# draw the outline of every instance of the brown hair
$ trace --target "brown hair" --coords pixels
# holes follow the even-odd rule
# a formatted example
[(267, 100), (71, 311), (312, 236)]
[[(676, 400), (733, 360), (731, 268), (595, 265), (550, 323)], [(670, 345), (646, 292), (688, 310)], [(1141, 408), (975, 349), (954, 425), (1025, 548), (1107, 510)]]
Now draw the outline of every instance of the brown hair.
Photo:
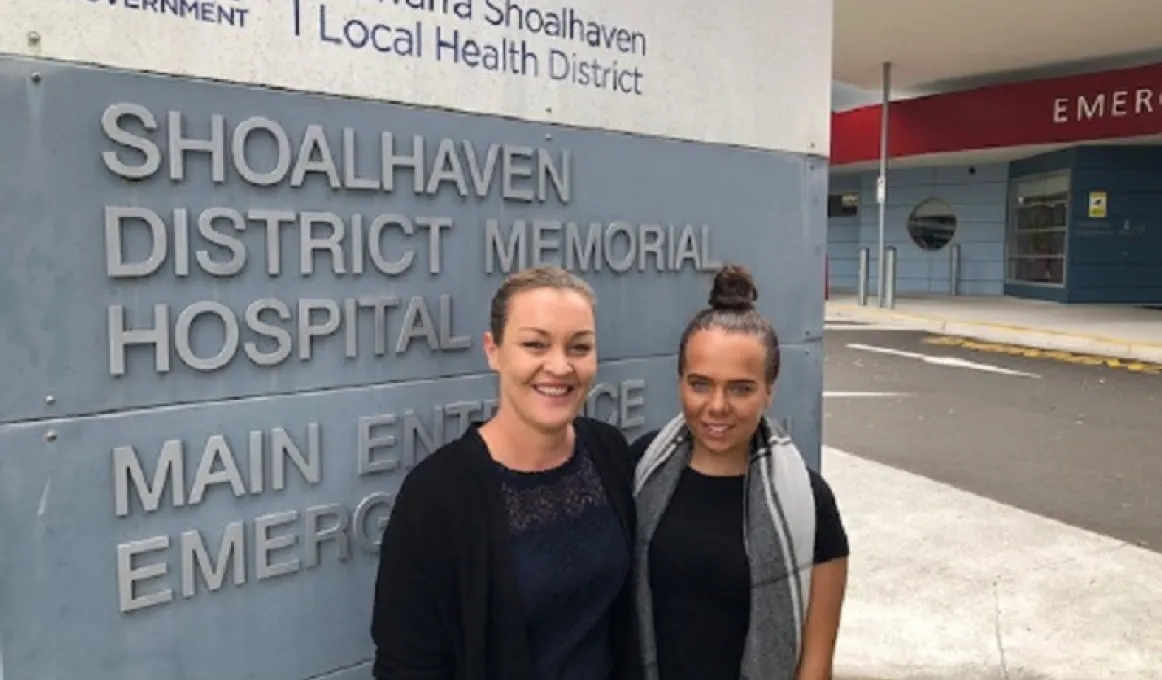
[(558, 266), (550, 265), (543, 265), (521, 270), (508, 276), (493, 296), (490, 309), (490, 329), (494, 342), (499, 345), (502, 341), (511, 301), (514, 296), (522, 292), (538, 289), (547, 288), (576, 292), (585, 298), (591, 306), (596, 307), (596, 296), (590, 285), (580, 278)]
[(685, 370), (685, 352), (690, 337), (696, 332), (709, 329), (718, 329), (730, 333), (740, 333), (756, 336), (762, 343), (766, 351), (764, 372), (768, 385), (773, 384), (778, 375), (780, 364), (779, 342), (773, 325), (754, 307), (759, 295), (751, 274), (743, 266), (727, 264), (716, 274), (709, 297), (709, 307), (702, 309), (692, 318), (681, 337), (679, 349), (678, 366), (679, 375), (683, 375)]

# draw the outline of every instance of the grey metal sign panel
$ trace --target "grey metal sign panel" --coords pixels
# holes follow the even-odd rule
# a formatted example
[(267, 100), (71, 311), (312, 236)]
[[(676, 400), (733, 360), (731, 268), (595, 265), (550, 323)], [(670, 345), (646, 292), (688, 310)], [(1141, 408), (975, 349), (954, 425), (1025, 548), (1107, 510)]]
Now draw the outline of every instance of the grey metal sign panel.
[(605, 359), (672, 354), (684, 322), (706, 299), (710, 270), (721, 260), (737, 260), (754, 268), (767, 310), (787, 343), (812, 342), (821, 334), (824, 163), (796, 156), (540, 125), (384, 104), (5, 59), (0, 61), (0, 178), (4, 247), (0, 252), (0, 373), (9, 386), (0, 391), (0, 422), (108, 412), (120, 409), (471, 374), (486, 369), (479, 347), (490, 296), (507, 268), (543, 260), (565, 264), (589, 277), (601, 299), (600, 331)]
[[(394, 494), (408, 469), (444, 440), (458, 435), (467, 422), (487, 416), (496, 387), (490, 375), (129, 412), (72, 419), (0, 426), (0, 532), (4, 548), (0, 553), (0, 631), (5, 677), (62, 680), (83, 677), (153, 680), (160, 678), (308, 678), (365, 661), (372, 653), (369, 630), (376, 547)], [(669, 357), (619, 362), (602, 368), (588, 408), (594, 416), (619, 424), (630, 436), (675, 413), (673, 362)]]
[[(534, 262), (536, 253), (582, 272), (597, 290), (602, 383), (591, 398), (595, 415), (617, 419), (632, 435), (662, 425), (677, 409), (674, 353), (685, 321), (706, 301), (712, 265), (726, 259), (748, 265), (759, 279), (761, 309), (773, 319), (785, 344), (773, 415), (786, 422), (813, 467), (819, 456), (825, 169), (823, 160), (329, 98), (4, 58), (0, 62), (0, 461), (0, 669), (7, 678), (153, 680), (172, 677), (284, 680), (365, 678), (375, 539), (402, 475), (425, 449), (456, 433), (466, 417), (483, 417), (494, 388), (479, 347), (490, 297), (507, 267)], [(422, 173), (404, 167), (417, 138), (425, 147)]]

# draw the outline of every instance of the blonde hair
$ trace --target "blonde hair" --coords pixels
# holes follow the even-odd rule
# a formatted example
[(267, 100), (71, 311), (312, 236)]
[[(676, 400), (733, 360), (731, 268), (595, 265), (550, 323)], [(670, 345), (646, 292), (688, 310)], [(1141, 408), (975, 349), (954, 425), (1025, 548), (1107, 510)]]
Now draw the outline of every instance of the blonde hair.
[(586, 299), (592, 307), (596, 307), (596, 296), (590, 285), (580, 278), (556, 265), (541, 265), (518, 271), (508, 276), (492, 297), (490, 311), (490, 330), (495, 343), (500, 344), (503, 339), (503, 332), (507, 321), (510, 304), (513, 297), (522, 292), (546, 288), (576, 292)]

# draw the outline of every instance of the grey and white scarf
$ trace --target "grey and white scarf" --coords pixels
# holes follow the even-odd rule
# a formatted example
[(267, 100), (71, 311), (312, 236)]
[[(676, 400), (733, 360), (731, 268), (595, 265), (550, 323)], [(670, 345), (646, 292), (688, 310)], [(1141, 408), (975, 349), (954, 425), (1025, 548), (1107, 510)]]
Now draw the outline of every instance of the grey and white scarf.
[[(750, 566), (751, 614), (741, 667), (741, 680), (791, 680), (794, 676), (800, 656), (812, 574), (815, 530), (815, 505), (807, 467), (791, 438), (764, 416), (752, 442), (751, 455), (744, 488), (744, 545)], [(635, 547), (635, 594), (640, 626), (645, 680), (658, 680), (656, 640), (654, 635), (652, 597), (649, 584), (649, 544), (692, 454), (691, 434), (681, 414), (661, 429), (637, 465), (635, 480), (637, 515), (637, 543)]]

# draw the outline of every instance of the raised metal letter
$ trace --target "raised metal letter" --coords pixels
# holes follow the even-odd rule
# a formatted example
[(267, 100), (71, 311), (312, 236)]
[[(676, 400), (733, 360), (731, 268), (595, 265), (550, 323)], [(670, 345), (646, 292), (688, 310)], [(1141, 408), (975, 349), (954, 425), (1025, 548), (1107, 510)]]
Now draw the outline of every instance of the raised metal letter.
[(630, 414), (631, 409), (640, 409), (644, 404), (644, 393), (646, 385), (645, 381), (641, 379), (624, 380), (620, 386), (619, 407), (618, 421), (621, 429), (629, 429), (645, 425), (645, 415), (640, 410), (634, 415)]
[(225, 220), (235, 232), (242, 232), (245, 228), (244, 217), (236, 210), (231, 208), (213, 207), (206, 210), (199, 215), (197, 227), (200, 235), (208, 241), (231, 252), (231, 258), (225, 262), (219, 262), (211, 258), (209, 252), (200, 248), (195, 255), (196, 260), (203, 271), (215, 277), (228, 277), (236, 275), (243, 270), (247, 259), (246, 246), (239, 238), (216, 229), (215, 221)]
[[(240, 331), (237, 319), (229, 308), (220, 302), (209, 300), (196, 302), (182, 310), (177, 319), (175, 328), (174, 347), (180, 359), (187, 365), (193, 369), (206, 372), (216, 370), (228, 364), (237, 351), (240, 338)], [(224, 333), (222, 346), (218, 352), (210, 357), (202, 358), (194, 353), (191, 343), (192, 327), (198, 316), (207, 313), (217, 316), (221, 321)]]
[(467, 335), (453, 336), (453, 316), (452, 311), (453, 299), (450, 293), (440, 294), (439, 301), (439, 348), (445, 351), (463, 350), (471, 347), (471, 337)]
[(590, 223), (583, 242), (581, 228), (575, 221), (568, 221), (565, 226), (567, 247), (565, 253), (565, 268), (576, 271), (583, 272), (591, 270), (600, 271), (602, 267), (601, 236), (601, 228), (599, 223)]
[(406, 352), (412, 340), (416, 338), (423, 338), (431, 351), (439, 351), (439, 341), (430, 312), (427, 306), (426, 301), (421, 295), (410, 297), (401, 326), (401, 331), (396, 344), (395, 353), (400, 354)]
[(160, 535), (152, 538), (124, 543), (117, 545), (117, 580), (120, 612), (125, 613), (169, 602), (173, 599), (173, 590), (168, 587), (140, 597), (134, 597), (134, 585), (138, 582), (167, 575), (168, 566), (166, 562), (156, 563), (141, 567), (133, 567), (133, 557), (138, 554), (168, 549), (170, 541), (168, 536)]
[[(562, 243), (560, 236), (562, 225), (559, 220), (549, 220), (539, 219), (533, 221), (532, 232), (531, 260), (535, 264), (547, 264), (556, 263), (561, 252)], [(554, 254), (558, 257), (549, 257)]]
[(422, 457), (417, 449), (417, 443), (421, 444), (429, 455), (443, 444), (443, 425), (444, 413), (442, 407), (434, 407), (432, 425), (430, 430), (426, 428), (421, 418), (411, 408), (405, 411), (403, 417), (404, 438), (403, 445), (403, 462), (405, 469), (414, 466)]
[(248, 211), (248, 219), (265, 222), (266, 231), (266, 249), (267, 273), (271, 276), (277, 276), (281, 274), (281, 227), (285, 224), (292, 224), (298, 219), (293, 211), (267, 210), (255, 209)]
[(700, 243), (701, 247), (701, 263), (702, 271), (717, 271), (721, 269), (723, 265), (721, 261), (715, 259), (711, 253), (711, 229), (709, 225), (702, 225), (700, 233), (701, 237)]
[(211, 559), (201, 534), (196, 530), (189, 530), (182, 533), (180, 539), (182, 590), (183, 597), (188, 599), (196, 596), (196, 572), (200, 572), (208, 592), (220, 591), (228, 568), (232, 572), (232, 585), (239, 586), (245, 583), (246, 572), (244, 557), (244, 543), (243, 522), (239, 520), (228, 524), (224, 530), (217, 555), (216, 563)]
[(388, 192), (395, 192), (394, 174), (397, 167), (403, 167), (410, 168), (413, 173), (413, 192), (417, 195), (422, 195), (425, 188), (424, 167), (424, 138), (420, 135), (413, 135), (411, 154), (395, 154), (393, 134), (383, 133), (381, 137), (381, 168), (383, 189)]
[(532, 161), (534, 149), (523, 146), (505, 144), (503, 147), (502, 166), (503, 179), (502, 184), (502, 197), (511, 200), (530, 202), (534, 200), (534, 192), (531, 187), (517, 188), (516, 179), (531, 179), (533, 175)]
[[(321, 563), (321, 544), (328, 540), (335, 540), (338, 552), (338, 558), (342, 563), (350, 558), (350, 541), (347, 532), (350, 522), (346, 508), (340, 504), (331, 504), (310, 507), (305, 512), (304, 564), (307, 569), (314, 568)], [(334, 525), (324, 529), (320, 529), (323, 517), (328, 515), (336, 517)]]
[(617, 390), (611, 385), (604, 383), (599, 383), (592, 388), (587, 398), (585, 412), (586, 415), (593, 418), (600, 418), (597, 414), (597, 410), (600, 397), (605, 396), (614, 401), (614, 407), (611, 411), (610, 415), (606, 418), (606, 422), (612, 425), (617, 425), (618, 411), (616, 405), (618, 394)]
[[(148, 276), (158, 270), (164, 261), (167, 249), (167, 228), (158, 214), (146, 208), (127, 206), (106, 206), (104, 212), (105, 242), (107, 275), (111, 278), (136, 278)], [(128, 219), (142, 220), (149, 228), (152, 246), (149, 255), (145, 260), (135, 263), (126, 263), (123, 259), (123, 248), (122, 229)]]
[(257, 580), (262, 580), (296, 572), (300, 567), (300, 562), (297, 557), (281, 563), (271, 563), (271, 551), (292, 546), (297, 542), (297, 535), (291, 534), (272, 538), (269, 534), (270, 529), (278, 526), (297, 521), (298, 511), (292, 510), (261, 516), (255, 520), (255, 568)]
[(123, 163), (115, 151), (102, 151), (102, 159), (105, 165), (111, 172), (127, 179), (144, 179), (156, 173), (160, 167), (161, 161), (160, 149), (152, 140), (132, 133), (119, 126), (120, 119), (125, 116), (134, 117), (148, 131), (158, 130), (157, 120), (147, 108), (136, 104), (118, 103), (107, 107), (101, 115), (101, 127), (106, 136), (115, 143), (137, 150), (145, 156), (144, 161), (139, 166), (133, 166)]
[(694, 271), (702, 271), (701, 259), (692, 226), (687, 224), (683, 229), (678, 238), (677, 252), (674, 261), (674, 270), (680, 270), (687, 259), (691, 261)]
[[(355, 542), (361, 549), (373, 554), (377, 553), (379, 546), (382, 541), (382, 534), (388, 521), (394, 500), (394, 495), (384, 492), (373, 492), (361, 500), (355, 510), (352, 525)], [(377, 520), (374, 531), (367, 528), (368, 518), (372, 511), (378, 509), (382, 509), (383, 513)]]
[(483, 403), (479, 400), (473, 401), (455, 402), (446, 405), (444, 408), (446, 416), (457, 418), (455, 428), (451, 436), (454, 439), (460, 437), (465, 432), (472, 421), (472, 414), (483, 410)]
[(563, 204), (568, 204), (571, 200), (571, 152), (566, 149), (561, 151), (561, 162), (559, 167), (554, 164), (552, 154), (546, 149), (540, 148), (537, 152), (538, 180), (538, 198), (540, 202), (546, 202), (548, 198), (548, 184), (552, 183), (557, 199)]
[(455, 143), (452, 139), (444, 138), (441, 139), (436, 152), (432, 172), (427, 182), (426, 189), (427, 194), (434, 195), (438, 193), (441, 183), (446, 182), (452, 183), (457, 193), (464, 198), (468, 195), (468, 187)]
[(125, 375), (125, 346), (136, 344), (154, 344), (155, 370), (160, 373), (168, 372), (170, 368), (168, 306), (164, 304), (154, 304), (154, 309), (155, 328), (129, 330), (125, 328), (125, 308), (121, 305), (113, 305), (108, 308), (108, 343), (110, 375), (116, 376)]
[(496, 218), (488, 218), (485, 224), (485, 246), (484, 250), (485, 266), (485, 272), (491, 274), (496, 270), (495, 261), (500, 259), (500, 272), (509, 273), (517, 269), (523, 269), (527, 267), (528, 257), (526, 244), (528, 236), (526, 221), (519, 219), (514, 221), (509, 231), (507, 250), (505, 248), (499, 222)]
[(251, 341), (245, 342), (244, 349), (251, 361), (260, 366), (273, 366), (285, 361), (292, 353), (292, 336), (286, 329), (262, 320), (260, 315), (265, 311), (270, 310), (275, 312), (279, 318), (285, 321), (291, 318), (290, 308), (282, 301), (270, 297), (253, 301), (246, 309), (246, 324), (252, 331), (261, 336), (273, 338), (277, 344), (277, 348), (270, 352), (263, 352), (258, 349), (257, 343)]
[(432, 217), (417, 217), (414, 222), (417, 227), (429, 229), (429, 273), (435, 275), (441, 274), (442, 269), (442, 231), (449, 229), (453, 226), (452, 218)]
[(647, 256), (654, 255), (655, 271), (662, 272), (666, 271), (665, 240), (666, 232), (660, 225), (639, 225), (639, 254), (638, 269), (644, 273), (647, 269)]
[[(335, 214), (328, 212), (303, 212), (300, 217), (300, 271), (303, 276), (313, 275), (314, 252), (320, 250), (329, 250), (331, 255), (331, 269), (334, 274), (346, 274), (345, 259), (342, 244), (346, 231), (344, 222)], [(315, 224), (324, 224), (330, 226), (330, 235), (317, 239), (313, 233)]]
[[(341, 319), (338, 303), (331, 299), (300, 299), (298, 312), (299, 358), (306, 362), (312, 358), (313, 344), (313, 338), (326, 336), (332, 334), (338, 329)], [(319, 324), (312, 324), (311, 319), (311, 313), (316, 310), (326, 311), (326, 319)]]
[[(289, 136), (277, 122), (261, 116), (253, 116), (244, 120), (235, 128), (232, 138), (232, 154), (234, 167), (246, 181), (257, 186), (273, 186), (282, 180), (289, 170), (292, 161)], [(276, 159), (273, 167), (268, 173), (254, 170), (247, 157), (248, 142), (251, 134), (259, 130), (267, 131), (276, 143)]]
[(171, 439), (163, 443), (154, 474), (152, 487), (147, 483), (143, 467), (136, 450), (130, 445), (113, 448), (113, 472), (115, 491), (115, 515), (123, 518), (129, 514), (129, 482), (132, 478), (137, 497), (145, 512), (153, 512), (157, 510), (168, 483), (174, 508), (185, 505), (185, 488), (183, 444), (181, 440)]
[(384, 229), (390, 226), (398, 227), (405, 235), (411, 237), (414, 233), (414, 227), (410, 220), (404, 216), (391, 214), (381, 214), (374, 219), (368, 229), (367, 242), (367, 248), (373, 264), (379, 271), (388, 276), (397, 276), (407, 271), (410, 267), (415, 256), (414, 249), (406, 249), (399, 259), (392, 262), (387, 260), (383, 254), (382, 247), (382, 233)]
[(168, 125), (170, 172), (170, 179), (174, 181), (183, 181), (185, 177), (184, 161), (186, 152), (197, 151), (211, 153), (211, 175), (213, 183), (222, 184), (225, 180), (225, 139), (224, 117), (219, 114), (212, 114), (210, 122), (210, 139), (204, 140), (183, 137), (183, 113), (171, 110), (168, 114)]
[(358, 301), (360, 307), (374, 309), (373, 323), (374, 335), (374, 351), (376, 356), (384, 356), (386, 352), (386, 309), (399, 307), (400, 299), (394, 296), (383, 296), (381, 297), (361, 297)]
[[(323, 127), (318, 124), (311, 124), (307, 128), (299, 148), (295, 164), (292, 171), (290, 183), (293, 188), (301, 187), (308, 172), (322, 173), (326, 178), (331, 188), (338, 189), (342, 186), (338, 170)], [(317, 149), (319, 158), (314, 158)]]
[[(216, 484), (229, 484), (235, 497), (242, 497), (248, 493), (234, 455), (224, 435), (216, 434), (207, 439), (189, 495), (189, 506), (201, 504), (206, 488)], [(221, 461), (221, 469), (215, 470), (215, 463)]]
[(397, 456), (393, 456), (379, 460), (372, 460), (372, 450), (379, 448), (390, 448), (395, 446), (397, 440), (394, 433), (376, 436), (372, 432), (374, 428), (395, 426), (396, 417), (393, 413), (384, 415), (360, 417), (358, 423), (358, 474), (361, 476), (383, 472), (390, 472), (397, 469), (400, 462)]
[(307, 423), (307, 452), (305, 456), (300, 448), (283, 428), (279, 427), (271, 429), (271, 446), (274, 458), (272, 487), (275, 491), (284, 489), (286, 484), (286, 463), (289, 458), (308, 484), (319, 484), (321, 480), (321, 458), (320, 431), (318, 423)]
[[(623, 274), (633, 268), (637, 258), (637, 244), (634, 226), (628, 222), (618, 221), (611, 224), (605, 232), (603, 242), (603, 250), (607, 264), (612, 271)], [(627, 252), (623, 259), (618, 260), (614, 259), (614, 241), (619, 234), (624, 234), (627, 242)]]
[(357, 173), (357, 143), (355, 130), (349, 127), (344, 127), (342, 131), (342, 151), (344, 171), (344, 184), (346, 188), (356, 190), (376, 190), (380, 188), (380, 183), (373, 178), (359, 177)]

